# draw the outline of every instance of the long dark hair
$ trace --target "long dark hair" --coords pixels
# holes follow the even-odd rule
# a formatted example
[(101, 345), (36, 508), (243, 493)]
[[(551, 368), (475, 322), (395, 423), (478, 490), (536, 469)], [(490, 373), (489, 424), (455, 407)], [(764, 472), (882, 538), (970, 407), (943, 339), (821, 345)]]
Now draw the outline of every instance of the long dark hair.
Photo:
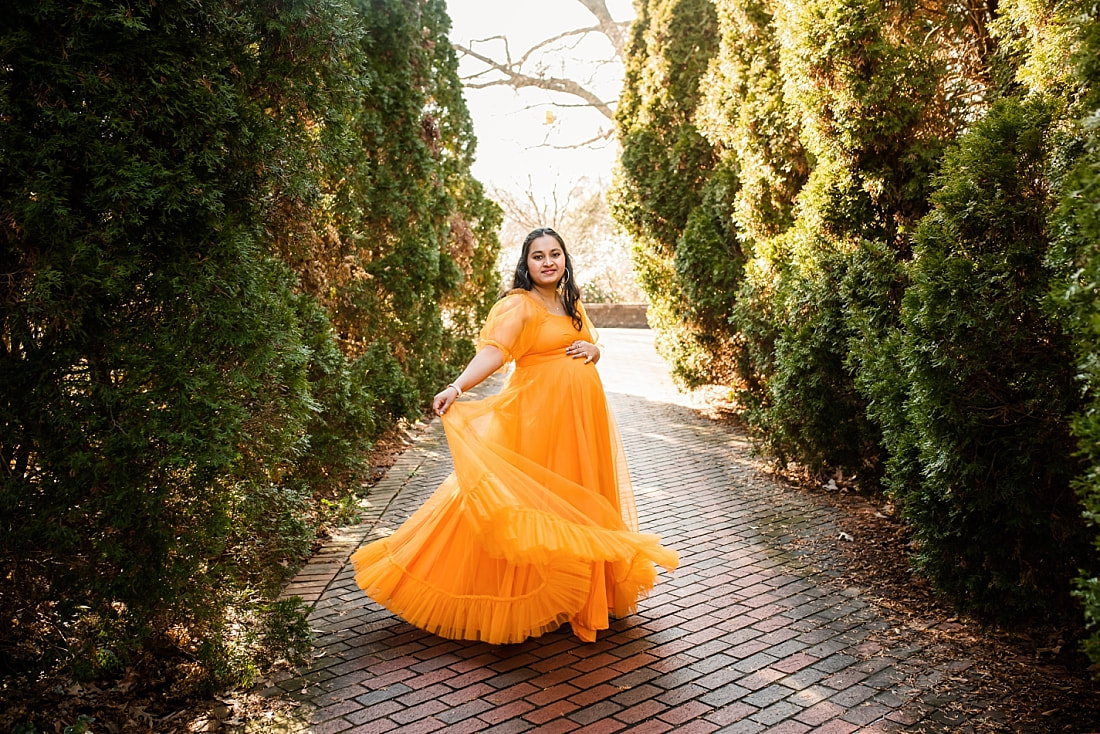
[(576, 283), (573, 273), (573, 264), (562, 237), (552, 229), (547, 227), (542, 227), (531, 231), (525, 238), (518, 263), (515, 270), (512, 288), (532, 291), (533, 285), (527, 265), (527, 260), (531, 244), (534, 240), (547, 235), (552, 236), (559, 244), (565, 257), (565, 271), (558, 283), (558, 290), (561, 294), (565, 311), (570, 318), (577, 332), (582, 329), (582, 321), (577, 306), (580, 299), (580, 290)]

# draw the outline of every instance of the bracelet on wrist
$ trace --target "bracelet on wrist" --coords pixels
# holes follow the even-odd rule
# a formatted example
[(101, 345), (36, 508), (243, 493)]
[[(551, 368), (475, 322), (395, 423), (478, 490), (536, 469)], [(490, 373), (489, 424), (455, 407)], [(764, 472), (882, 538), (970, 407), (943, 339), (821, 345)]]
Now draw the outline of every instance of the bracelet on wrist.
[(463, 391), (459, 386), (453, 383), (449, 383), (446, 387), (453, 388), (457, 394), (457, 398), (461, 398)]

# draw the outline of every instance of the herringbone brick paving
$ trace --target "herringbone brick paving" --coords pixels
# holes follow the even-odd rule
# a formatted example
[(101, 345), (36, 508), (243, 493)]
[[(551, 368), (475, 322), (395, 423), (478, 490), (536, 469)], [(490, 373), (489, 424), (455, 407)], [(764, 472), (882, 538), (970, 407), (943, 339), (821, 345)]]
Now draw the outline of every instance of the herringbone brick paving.
[(762, 473), (743, 435), (699, 416), (673, 390), (646, 330), (606, 330), (603, 339), (611, 345), (599, 366), (626, 445), (643, 531), (657, 533), (681, 555), (681, 568), (665, 576), (633, 617), (615, 621), (593, 644), (579, 643), (566, 628), (519, 645), (500, 646), (444, 640), (412, 627), (366, 598), (356, 586), (347, 558), (360, 542), (393, 531), (451, 471), (442, 429), (437, 420), (370, 493), (370, 511), (363, 525), (344, 531), (312, 561), (286, 590), (316, 604), (309, 620), (318, 634), (316, 659), (307, 670), (283, 676), (264, 693), (298, 703), (280, 727), (286, 731), (331, 732), (637, 732), (826, 733), (972, 730), (972, 724), (944, 706), (958, 696), (978, 694), (951, 680), (969, 665), (967, 660), (926, 659), (925, 651), (888, 634), (891, 624), (855, 589), (838, 584), (834, 556), (824, 552), (838, 536), (832, 509)]

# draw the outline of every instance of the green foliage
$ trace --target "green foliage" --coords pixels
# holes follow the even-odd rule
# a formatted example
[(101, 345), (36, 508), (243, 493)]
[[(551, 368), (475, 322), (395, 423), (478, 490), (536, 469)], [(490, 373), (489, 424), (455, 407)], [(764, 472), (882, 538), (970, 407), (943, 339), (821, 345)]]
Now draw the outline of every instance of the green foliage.
[[(284, 145), (293, 122), (273, 119), (251, 100), (253, 71), (265, 55), (248, 48), (268, 20), (259, 6), (245, 12), (216, 7), (196, 17), (186, 3), (165, 3), (126, 15), (109, 6), (72, 12), (64, 3), (32, 3), (17, 7), (5, 38), (3, 205), (7, 281), (3, 300), (2, 413), (5, 473), (2, 483), (5, 558), (50, 572), (46, 598), (56, 600), (57, 617), (85, 647), (90, 672), (113, 666), (156, 631), (183, 624), (201, 637), (215, 630), (240, 578), (265, 573), (258, 558), (231, 554), (235, 538), (256, 536), (265, 525), (234, 524), (240, 516), (262, 518), (285, 501), (268, 497), (275, 477), (300, 452), (311, 405), (299, 324), (291, 304), (292, 277), (263, 251), (264, 194), (275, 183), (268, 174), (293, 155)], [(298, 58), (304, 66), (339, 62), (340, 49), (314, 49)]]
[(733, 304), (732, 294), (740, 281), (745, 261), (729, 215), (737, 185), (736, 171), (720, 166), (703, 187), (700, 204), (691, 209), (671, 262), (676, 284), (675, 310), (667, 321), (678, 335), (679, 343), (670, 352), (674, 377), (690, 386), (731, 376), (733, 368), (733, 350), (730, 317)]
[(712, 148), (693, 123), (701, 78), (716, 47), (716, 19), (712, 3), (705, 0), (660, 0), (641, 4), (625, 57), (625, 83), (616, 115), (623, 148), (611, 201), (613, 214), (635, 241), (635, 276), (650, 298), (649, 322), (658, 330), (657, 348), (674, 363), (674, 376), (690, 384), (702, 381), (715, 370), (708, 348), (721, 343), (723, 334), (708, 330), (703, 321), (724, 329), (711, 305), (696, 307), (687, 294), (698, 294), (711, 276), (727, 281), (742, 259), (728, 216), (714, 204), (734, 189), (726, 180), (707, 189), (707, 177), (715, 162)]
[[(895, 168), (898, 154), (910, 145), (911, 136), (928, 107), (918, 103), (929, 101), (929, 89), (936, 85), (937, 69), (925, 40), (927, 28), (913, 13), (916, 3), (903, 2), (893, 5), (873, 0), (809, 1), (788, 9), (778, 18), (786, 41), (780, 52), (788, 95), (801, 119), (802, 137), (808, 149), (815, 157), (832, 160), (851, 159), (849, 168), (871, 174), (884, 164), (889, 169)], [(883, 177), (876, 191), (869, 191), (872, 197), (885, 195), (891, 177)]]
[(365, 469), (364, 462), (372, 440), (382, 428), (394, 419), (393, 412), (383, 405), (378, 393), (366, 384), (365, 365), (369, 363), (364, 356), (351, 362), (339, 348), (334, 331), (323, 308), (310, 295), (296, 294), (293, 300), (298, 320), (302, 324), (303, 346), (307, 351), (306, 376), (310, 384), (311, 410), (305, 429), (309, 442), (302, 446), (289, 473), (283, 477), (282, 484), (306, 491), (314, 497), (334, 497), (347, 490)]
[[(755, 243), (758, 257), (771, 262), (757, 266), (757, 272), (770, 273), (770, 281), (748, 280), (732, 319), (744, 337), (739, 397), (765, 448), (781, 463), (797, 461), (816, 471), (837, 467), (873, 482), (883, 454), (876, 425), (867, 418), (868, 404), (856, 381), (863, 353), (876, 349), (882, 329), (896, 320), (896, 312), (880, 312), (874, 320), (865, 319), (867, 305), (897, 303), (893, 281), (875, 276), (876, 262), (903, 259), (909, 251), (905, 233), (925, 207), (926, 179), (940, 147), (929, 131), (928, 112), (938, 93), (936, 69), (917, 25), (908, 23), (902, 8), (861, 0), (839, 4), (811, 1), (774, 18), (786, 41), (780, 53), (790, 116), (801, 121), (800, 139), (814, 164), (791, 209), (793, 223), (785, 234)], [(799, 159), (800, 148), (777, 137), (789, 171)], [(773, 205), (760, 211), (756, 230), (768, 234)], [(760, 95), (774, 95), (775, 81), (760, 75)]]
[(705, 174), (714, 162), (710, 146), (691, 123), (685, 122), (678, 126), (671, 138), (657, 134), (651, 129), (640, 127), (625, 132), (619, 182), (612, 201), (621, 221), (639, 237), (643, 234), (653, 243), (649, 246), (657, 253), (671, 254), (690, 212), (700, 201), (700, 191), (706, 180)]
[[(1044, 174), (1044, 138), (1051, 123), (1049, 104), (1003, 100), (947, 155), (934, 197), (935, 209), (922, 222), (917, 234), (911, 286), (905, 294), (895, 368), (905, 375), (909, 396), (903, 405), (905, 429), (891, 436), (896, 457), (888, 483), (913, 527), (920, 546), (915, 559), (920, 568), (960, 606), (991, 618), (1029, 617), (1063, 604), (1080, 551), (1079, 510), (1068, 484), (1080, 465), (1072, 458), (1068, 419), (1076, 404), (1068, 337), (1043, 307), (1052, 279), (1045, 265), (1049, 195)], [(896, 465), (915, 454), (918, 473)]]
[(910, 282), (909, 262), (900, 257), (887, 243), (867, 241), (853, 257), (842, 284), (848, 309), (847, 323), (852, 330), (846, 367), (854, 376), (855, 386), (865, 401), (864, 412), (879, 436), (875, 447), (866, 447), (863, 479), (878, 484), (885, 472), (905, 483), (920, 473), (915, 457), (915, 437), (909, 429), (905, 412), (911, 390), (907, 374), (899, 369), (902, 332), (899, 321), (902, 301)]
[[(367, 388), (379, 397), (392, 417), (411, 415), (469, 355), (470, 343), (488, 307), (484, 294), (495, 290), (496, 229), (501, 215), (469, 174), (474, 152), (472, 125), (461, 94), (455, 52), (446, 38), (450, 27), (443, 1), (356, 0), (364, 31), (358, 42), (367, 64), (363, 72), (372, 82), (363, 104), (348, 111), (344, 123), (355, 140), (334, 163), (326, 183), (331, 187), (331, 226), (339, 245), (330, 264), (335, 273), (316, 293), (327, 301), (344, 350), (354, 357), (367, 356), (362, 368)], [(454, 331), (444, 328), (444, 314)]]
[(21, 630), (57, 630), (50, 639), (1, 639), (6, 666), (32, 674), (58, 664), (90, 678), (122, 667), (139, 651), (178, 645), (205, 664), (209, 683), (247, 682), (264, 655), (234, 630), (268, 627), (270, 641), (301, 637), (290, 612), (268, 601), (314, 539), (320, 499), (337, 502), (358, 484), (369, 443), (387, 424), (416, 412), (453, 363), (470, 355), (472, 327), (495, 288), (496, 209), (468, 174), (474, 148), (442, 2), (346, 2), (342, 0), (218, 1), (168, 0), (146, 5), (16, 0), (6, 6), (0, 41), (0, 285), (0, 564), (0, 611)]
[(722, 161), (715, 169), (716, 176), (722, 169), (738, 172), (724, 197), (726, 221), (732, 223), (731, 231), (746, 259), (738, 280), (708, 294), (711, 300), (726, 299), (725, 324), (721, 329), (740, 401), (748, 415), (762, 415), (768, 404), (767, 381), (774, 370), (782, 296), (778, 291), (789, 274), (790, 238), (784, 236), (794, 222), (794, 203), (811, 167), (798, 135), (797, 119), (784, 95), (780, 61), (780, 44), (774, 15), (774, 3), (755, 0), (727, 0), (716, 3), (720, 35), (719, 49), (710, 64), (704, 84), (704, 93), (695, 118)]
[(1094, 530), (1092, 558), (1083, 563), (1078, 582), (1078, 595), (1083, 602), (1086, 620), (1092, 632), (1084, 647), (1093, 662), (1100, 662), (1100, 575), (1096, 572), (1100, 565), (1100, 459), (1100, 411), (1097, 406), (1100, 383), (1100, 317), (1097, 313), (1096, 291), (1100, 286), (1100, 219), (1093, 204), (1100, 196), (1100, 149), (1095, 128), (1090, 131), (1089, 149), (1067, 181), (1061, 207), (1055, 219), (1062, 232), (1059, 244), (1064, 250), (1059, 253), (1062, 265), (1068, 266), (1069, 275), (1063, 283), (1061, 296), (1069, 306), (1071, 324), (1077, 338), (1075, 342), (1078, 376), (1084, 387), (1084, 408), (1074, 418), (1073, 429), (1081, 455), (1087, 464), (1086, 469), (1077, 479), (1075, 485), (1083, 507), (1084, 517)]
[(796, 460), (814, 471), (840, 466), (850, 474), (863, 473), (867, 458), (876, 456), (877, 432), (865, 415), (866, 403), (856, 387), (846, 361), (849, 342), (856, 336), (848, 319), (848, 304), (842, 283), (852, 277), (853, 260), (860, 252), (823, 254), (814, 260), (812, 270), (795, 276), (785, 272), (773, 297), (783, 311), (781, 319), (765, 337), (774, 344), (764, 397), (755, 399), (751, 394), (741, 396), (750, 407), (745, 416), (759, 432), (763, 446), (780, 464)]
[(750, 242), (762, 243), (788, 229), (793, 222), (793, 202), (809, 171), (807, 156), (798, 137), (797, 121), (783, 93), (784, 82), (780, 64), (780, 47), (770, 3), (757, 0), (726, 0), (716, 3), (720, 34), (719, 48), (708, 69), (703, 85), (703, 98), (696, 112), (697, 123), (711, 144), (724, 151), (723, 163), (738, 166), (739, 186), (735, 189), (733, 215), (740, 237)]
[(1061, 184), (1059, 206), (1051, 220), (1055, 241), (1049, 260), (1060, 276), (1054, 285), (1055, 301), (1066, 312), (1066, 320), (1072, 333), (1078, 385), (1082, 388), (1082, 407), (1074, 417), (1072, 428), (1085, 469), (1076, 478), (1074, 484), (1083, 509), (1083, 516), (1091, 533), (1091, 552), (1082, 562), (1078, 573), (1076, 595), (1083, 605), (1085, 619), (1091, 633), (1084, 643), (1084, 650), (1094, 663), (1100, 663), (1100, 407), (1100, 301), (1096, 298), (1100, 287), (1100, 190), (1100, 66), (1097, 53), (1100, 48), (1100, 24), (1097, 17), (1098, 7), (1084, 3), (1069, 3), (1070, 9), (1077, 12), (1081, 47), (1076, 60), (1078, 78), (1088, 89), (1075, 112), (1083, 118), (1079, 126), (1080, 145), (1074, 146), (1075, 161)]
[(1082, 78), (1078, 73), (1078, 43), (1085, 24), (1081, 22), (1091, 11), (1079, 0), (1004, 0), (998, 4), (998, 15), (992, 27), (1001, 47), (1001, 55), (1010, 61), (1012, 88), (1021, 87), (1029, 94), (1044, 94), (1051, 100), (1071, 101), (1077, 93)]
[[(841, 468), (871, 490), (882, 477), (905, 509), (921, 547), (917, 562), (960, 605), (990, 616), (1025, 617), (1059, 608), (1080, 551), (1080, 525), (1067, 482), (1079, 465), (1067, 454), (1068, 416), (1076, 407), (1064, 310), (1043, 305), (1051, 277), (1044, 264), (1051, 185), (1079, 154), (1065, 117), (1085, 92), (1098, 64), (1087, 39), (1098, 34), (1089, 3), (1015, 0), (988, 6), (859, 0), (811, 0), (794, 4), (763, 0), (716, 0), (716, 22), (677, 25), (667, 22), (690, 3), (640, 2), (619, 115), (622, 166), (614, 214), (635, 239), (641, 283), (652, 299), (651, 316), (663, 352), (682, 381), (730, 380), (750, 426), (772, 457), (820, 471)], [(1088, 272), (1094, 234), (1084, 213), (1094, 200), (1087, 165), (1081, 162), (1056, 225), (1067, 233), (1059, 267), (1070, 284), (1082, 373), (1090, 370), (1092, 293)], [(1097, 584), (1088, 573), (1081, 582), (1091, 619), (1100, 619)], [(678, 78), (668, 70), (672, 49), (689, 61)], [(710, 55), (700, 83), (690, 51)], [(944, 152), (965, 130), (970, 133), (942, 169)], [(1020, 103), (1023, 93), (1046, 96), (1043, 103)], [(1094, 482), (1084, 478), (1080, 491), (1088, 504)], [(710, 148), (683, 145), (700, 134)], [(1083, 417), (1076, 428), (1082, 438), (1092, 431)]]
[(701, 202), (690, 211), (681, 236), (677, 242), (673, 259), (676, 272), (687, 300), (687, 313), (697, 325), (700, 333), (717, 339), (728, 327), (732, 301), (729, 297), (741, 280), (744, 260), (729, 213), (732, 209), (734, 195), (738, 189), (737, 169), (720, 164), (714, 171), (701, 192)]
[(207, 638), (200, 647), (199, 656), (205, 663), (204, 692), (210, 696), (227, 687), (247, 688), (254, 685), (261, 671), (279, 662), (301, 665), (307, 662), (312, 649), (313, 634), (308, 621), (309, 606), (297, 597), (266, 602), (255, 602), (250, 605), (237, 604), (230, 611), (229, 624), (220, 636)]
[(941, 69), (935, 60), (936, 49), (929, 44), (927, 26), (908, 3), (891, 5), (872, 0), (816, 0), (798, 5), (777, 19), (786, 42), (780, 54), (789, 103), (801, 122), (800, 139), (816, 162), (800, 198), (796, 216), (815, 233), (833, 242), (874, 238), (894, 242), (926, 209), (927, 181), (941, 150), (936, 114), (939, 107)]
[(284, 657), (291, 664), (301, 664), (306, 662), (312, 650), (313, 632), (309, 625), (308, 616), (308, 607), (298, 596), (274, 601), (266, 605), (257, 641), (263, 651), (268, 663), (274, 662), (276, 658)]

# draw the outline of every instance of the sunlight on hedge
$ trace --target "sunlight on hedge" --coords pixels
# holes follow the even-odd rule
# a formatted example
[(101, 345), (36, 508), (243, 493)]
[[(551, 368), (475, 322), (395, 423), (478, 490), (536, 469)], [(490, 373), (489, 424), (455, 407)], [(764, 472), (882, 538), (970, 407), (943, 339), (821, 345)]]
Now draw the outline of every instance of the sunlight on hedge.
[[(1081, 615), (1071, 595), (1074, 575), (1091, 624), (1100, 619), (1096, 578), (1100, 556), (1084, 544), (1085, 518), (1095, 524), (1099, 454), (1091, 404), (1096, 357), (1096, 292), (1091, 279), (1096, 244), (1095, 129), (1079, 123), (1096, 109), (1096, 8), (1084, 2), (1011, 1), (975, 14), (973, 5), (862, 0), (646, 0), (638, 4), (618, 122), (622, 150), (613, 213), (634, 237), (640, 281), (651, 297), (659, 344), (682, 383), (729, 383), (760, 445), (782, 467), (794, 463), (820, 475), (857, 476), (866, 491), (884, 490), (897, 502), (912, 530), (915, 566), (957, 605), (984, 618), (1037, 622)], [(1088, 648), (1100, 661), (1100, 632)], [(1071, 424), (1082, 448), (1074, 452)]]

